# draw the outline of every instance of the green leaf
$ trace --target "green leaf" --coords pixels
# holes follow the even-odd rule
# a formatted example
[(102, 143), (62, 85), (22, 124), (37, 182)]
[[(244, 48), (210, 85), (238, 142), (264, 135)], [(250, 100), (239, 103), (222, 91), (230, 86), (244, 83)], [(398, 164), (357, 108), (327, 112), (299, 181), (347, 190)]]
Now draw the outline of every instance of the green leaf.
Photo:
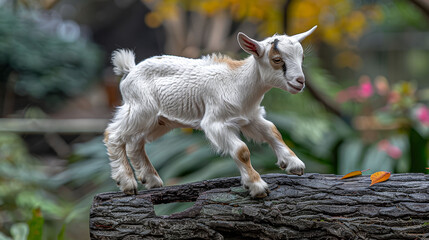
[(29, 235), (27, 240), (41, 240), (43, 231), (44, 219), (40, 208), (35, 208), (37, 209), (33, 209), (32, 213), (33, 213), (32, 219), (30, 220), (28, 224), (29, 226)]
[(64, 240), (64, 237), (66, 224), (63, 224), (61, 229), (57, 237), (57, 240)]
[(347, 140), (339, 146), (338, 165), (338, 170), (339, 174), (345, 174), (352, 171), (356, 169), (362, 169), (361, 163), (362, 155), (364, 151), (364, 147), (362, 141), (359, 139), (349, 139), (351, 140)]
[(150, 144), (146, 145), (146, 151), (154, 166), (157, 169), (168, 163), (171, 159), (175, 159), (177, 155), (185, 152), (188, 147), (201, 142), (205, 139), (197, 134), (187, 135), (181, 133), (179, 129), (177, 129), (167, 134), (156, 141)]
[(366, 155), (364, 155), (361, 167), (363, 169), (368, 169), (366, 168), (375, 169), (382, 169), (388, 172), (392, 172), (394, 169), (394, 160), (387, 155), (386, 153), (379, 150), (376, 145), (371, 145), (364, 154)]
[(186, 176), (185, 176), (181, 179), (181, 183), (186, 183), (203, 180), (210, 179), (218, 177), (224, 177), (231, 176), (239, 174), (238, 169), (236, 165), (232, 159), (228, 158), (221, 158), (219, 159), (214, 159), (208, 164), (204, 167)]
[(216, 155), (214, 151), (207, 146), (198, 146), (198, 145), (194, 147), (197, 148), (194, 152), (185, 155), (179, 158), (175, 159), (175, 161), (171, 161), (168, 167), (165, 167), (160, 170), (159, 173), (163, 178), (168, 179), (174, 177), (178, 177), (184, 173), (191, 172), (208, 164)]

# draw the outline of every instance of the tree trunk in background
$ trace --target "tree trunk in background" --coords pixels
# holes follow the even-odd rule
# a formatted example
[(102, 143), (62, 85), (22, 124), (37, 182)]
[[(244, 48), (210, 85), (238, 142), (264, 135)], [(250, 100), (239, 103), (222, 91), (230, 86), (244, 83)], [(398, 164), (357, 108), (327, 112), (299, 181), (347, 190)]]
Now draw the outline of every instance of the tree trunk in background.
[[(302, 176), (295, 176), (280, 174), (270, 174), (262, 176), (269, 185), (271, 192), (269, 196), (263, 199), (251, 199), (247, 191), (242, 188), (238, 177), (217, 179), (150, 190), (140, 191), (138, 195), (128, 196), (118, 192), (110, 193), (102, 193), (95, 196), (90, 215), (90, 229), (91, 239), (425, 239), (429, 238), (429, 175), (419, 174), (393, 174), (388, 181), (376, 184), (370, 187), (370, 176), (366, 175), (343, 180), (339, 180), (340, 176), (319, 174), (306, 174)], [(184, 211), (167, 216), (155, 216), (154, 204), (178, 202), (196, 201), (192, 207)]]

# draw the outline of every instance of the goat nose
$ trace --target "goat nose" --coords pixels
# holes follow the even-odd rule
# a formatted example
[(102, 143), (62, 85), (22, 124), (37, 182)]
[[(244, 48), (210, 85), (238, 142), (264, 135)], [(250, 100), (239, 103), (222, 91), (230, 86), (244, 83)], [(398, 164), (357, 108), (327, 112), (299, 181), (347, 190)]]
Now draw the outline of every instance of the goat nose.
[(300, 77), (296, 78), (296, 81), (302, 84), (306, 83), (305, 82), (305, 78), (303, 77)]

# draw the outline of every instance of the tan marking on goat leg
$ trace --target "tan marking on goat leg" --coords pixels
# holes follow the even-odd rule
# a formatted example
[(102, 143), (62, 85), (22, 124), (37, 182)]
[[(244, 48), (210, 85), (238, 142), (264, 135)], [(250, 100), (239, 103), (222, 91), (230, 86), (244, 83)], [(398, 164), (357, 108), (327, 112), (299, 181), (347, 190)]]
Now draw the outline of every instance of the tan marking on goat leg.
[(134, 173), (132, 168), (126, 156), (126, 147), (124, 143), (121, 147), (121, 151), (123, 151), (125, 157), (122, 157), (121, 160), (122, 166), (123, 166), (125, 171), (128, 176), (134, 178)]
[(280, 133), (274, 124), (272, 127), (272, 131), (276, 139), (280, 141), (288, 150), (289, 152), (292, 156), (296, 156), (296, 155), (286, 144), (282, 138), (281, 134)]
[(142, 151), (144, 164), (147, 170), (150, 174), (153, 174), (159, 177), (158, 173), (151, 163), (148, 157), (144, 148), (144, 144), (142, 147)]
[(104, 143), (107, 143), (109, 138), (109, 134), (111, 134), (106, 130), (104, 133), (104, 140), (103, 138)]
[(110, 133), (106, 130), (104, 133), (104, 137), (103, 141), (106, 145), (107, 150), (108, 154), (108, 156), (112, 156), (113, 154), (110, 147), (107, 145), (109, 140), (109, 135)]
[(104, 137), (103, 142), (106, 144), (107, 148), (107, 153), (109, 156), (113, 156), (114, 154), (112, 152), (112, 148), (107, 145), (108, 141), (109, 143), (109, 138), (110, 132), (106, 130), (105, 132), (104, 130)]
[(251, 164), (250, 157), (250, 152), (247, 146), (243, 146), (238, 150), (237, 155), (239, 161), (243, 163), (246, 171), (248, 175), (251, 182), (254, 182), (261, 181), (260, 175), (254, 170)]

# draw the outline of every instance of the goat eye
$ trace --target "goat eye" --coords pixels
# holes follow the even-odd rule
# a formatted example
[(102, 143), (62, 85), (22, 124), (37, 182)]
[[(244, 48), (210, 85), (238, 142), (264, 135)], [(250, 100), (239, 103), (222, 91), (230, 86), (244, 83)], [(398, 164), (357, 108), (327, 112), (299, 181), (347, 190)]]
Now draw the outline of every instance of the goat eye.
[(275, 64), (279, 64), (284, 61), (280, 58), (273, 58), (272, 60)]

